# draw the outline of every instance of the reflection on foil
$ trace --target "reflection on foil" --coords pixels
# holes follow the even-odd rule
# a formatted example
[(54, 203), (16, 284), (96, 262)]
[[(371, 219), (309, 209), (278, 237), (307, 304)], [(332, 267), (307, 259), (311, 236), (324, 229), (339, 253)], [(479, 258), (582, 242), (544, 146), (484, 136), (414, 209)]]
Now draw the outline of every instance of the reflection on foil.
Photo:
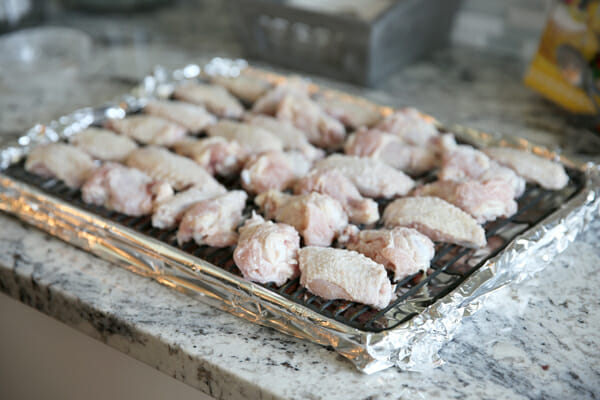
[[(252, 283), (195, 255), (133, 229), (66, 199), (49, 194), (38, 184), (31, 183), (10, 174), (33, 146), (66, 138), (93, 124), (102, 123), (105, 118), (121, 118), (140, 109), (150, 97), (167, 98), (176, 84), (208, 74), (237, 75), (242, 71), (272, 82), (281, 82), (285, 77), (246, 66), (245, 61), (216, 59), (204, 67), (189, 65), (175, 72), (157, 68), (154, 74), (145, 78), (134, 92), (102, 107), (81, 109), (46, 125), (37, 125), (16, 141), (0, 150), (0, 208), (51, 234), (143, 276), (150, 277), (165, 285), (239, 317), (294, 336), (332, 347), (367, 374), (393, 366), (408, 370), (423, 370), (442, 363), (438, 356), (439, 349), (452, 338), (462, 319), (478, 310), (487, 294), (510, 283), (527, 279), (544, 268), (548, 261), (567, 247), (598, 213), (600, 202), (600, 169), (594, 165), (581, 166), (560, 155), (520, 139), (498, 138), (493, 135), (461, 127), (452, 127), (458, 138), (478, 146), (497, 144), (528, 149), (544, 157), (559, 160), (578, 174), (577, 184), (559, 198), (568, 200), (555, 204), (533, 188), (528, 195), (558, 209), (549, 215), (541, 213), (542, 207), (532, 207), (526, 216), (519, 216), (498, 226), (486, 226), (489, 235), (488, 248), (476, 250), (447, 249), (438, 253), (437, 265), (444, 265), (443, 273), (433, 267), (427, 276), (416, 276), (401, 289), (413, 294), (402, 306), (383, 311), (379, 317), (376, 311), (357, 312), (353, 323), (330, 317), (264, 286)], [(336, 92), (314, 86), (320, 95), (341, 95)], [(459, 286), (447, 293), (440, 290), (456, 281)], [(379, 107), (382, 114), (390, 113), (389, 107)], [(531, 227), (530, 218), (541, 221)], [(423, 285), (426, 277), (431, 284)], [(355, 98), (358, 103), (367, 100)]]

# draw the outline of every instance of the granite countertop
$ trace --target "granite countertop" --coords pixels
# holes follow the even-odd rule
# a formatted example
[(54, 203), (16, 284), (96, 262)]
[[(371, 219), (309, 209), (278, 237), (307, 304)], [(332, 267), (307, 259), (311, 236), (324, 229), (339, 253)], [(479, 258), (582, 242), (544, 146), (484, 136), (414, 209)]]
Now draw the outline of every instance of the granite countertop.
[[(476, 315), (466, 320), (440, 354), (446, 363), (439, 368), (420, 373), (391, 369), (369, 376), (358, 373), (350, 363), (332, 351), (238, 319), (76, 249), (6, 215), (0, 213), (0, 289), (11, 296), (187, 384), (220, 399), (272, 398), (277, 399), (497, 398), (592, 399), (600, 397), (600, 301), (596, 290), (600, 285), (600, 247), (600, 220), (592, 222), (590, 229), (534, 279), (495, 292)], [(49, 120), (78, 107), (99, 104), (127, 91), (134, 82), (158, 64), (176, 66), (215, 55), (240, 55), (240, 50), (228, 28), (230, 23), (224, 16), (197, 23), (198, 11), (219, 13), (218, 2), (196, 1), (170, 9), (136, 15), (125, 20), (97, 17), (71, 12), (54, 12), (50, 24), (66, 24), (87, 31), (96, 41), (91, 62), (78, 76), (41, 85), (25, 85), (18, 90), (0, 79), (0, 134), (11, 135), (23, 131), (36, 122)], [(391, 105), (412, 104), (445, 120), (486, 130), (522, 135), (552, 147), (561, 146), (573, 150), (595, 139), (582, 130), (570, 127), (571, 118), (521, 85), (522, 64), (460, 47), (439, 52), (383, 81), (379, 90), (349, 89)], [(151, 30), (146, 23), (154, 20)]]

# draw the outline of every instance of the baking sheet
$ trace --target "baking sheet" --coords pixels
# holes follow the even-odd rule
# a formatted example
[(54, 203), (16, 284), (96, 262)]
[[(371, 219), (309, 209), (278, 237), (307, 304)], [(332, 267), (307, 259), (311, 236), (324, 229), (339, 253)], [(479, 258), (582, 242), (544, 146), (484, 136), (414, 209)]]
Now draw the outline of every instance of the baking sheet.
[[(437, 354), (442, 345), (451, 339), (462, 319), (477, 310), (488, 293), (507, 284), (525, 279), (542, 270), (549, 260), (564, 249), (599, 211), (600, 171), (594, 164), (580, 165), (522, 139), (497, 139), (490, 135), (463, 127), (451, 127), (458, 138), (480, 147), (495, 144), (525, 148), (544, 157), (558, 159), (581, 176), (581, 182), (575, 194), (555, 212), (534, 227), (516, 236), (501, 253), (488, 260), (455, 289), (407, 321), (392, 328), (379, 331), (360, 329), (320, 313), (261, 285), (255, 284), (184, 251), (54, 196), (50, 196), (38, 187), (11, 176), (8, 171), (20, 162), (32, 146), (45, 142), (61, 140), (108, 117), (120, 117), (140, 109), (150, 97), (167, 98), (176, 84), (205, 74), (236, 75), (243, 71), (274, 82), (284, 80), (283, 76), (251, 68), (242, 60), (227, 60), (218, 58), (203, 66), (191, 65), (175, 71), (158, 70), (130, 94), (102, 107), (81, 109), (45, 125), (37, 125), (15, 142), (0, 150), (0, 166), (4, 171), (0, 176), (0, 208), (64, 240), (118, 264), (134, 272), (154, 279), (163, 284), (196, 297), (216, 307), (253, 322), (272, 327), (285, 333), (321, 344), (331, 346), (354, 363), (362, 372), (371, 373), (393, 366), (408, 370), (426, 369), (442, 363)], [(383, 106), (379, 108), (383, 115), (390, 113), (391, 109)], [(334, 93), (315, 85), (314, 91)], [(362, 102), (366, 100), (344, 95), (353, 101)]]

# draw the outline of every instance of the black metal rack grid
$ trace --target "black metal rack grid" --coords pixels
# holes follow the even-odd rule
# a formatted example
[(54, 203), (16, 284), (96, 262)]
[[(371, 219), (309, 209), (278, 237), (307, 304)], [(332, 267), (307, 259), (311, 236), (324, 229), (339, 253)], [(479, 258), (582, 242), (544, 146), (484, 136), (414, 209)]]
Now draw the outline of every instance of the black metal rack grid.
[[(581, 190), (585, 184), (583, 172), (576, 170), (568, 170), (571, 180), (565, 189), (558, 191), (550, 191), (528, 184), (525, 192), (518, 201), (518, 212), (512, 217), (489, 222), (484, 226), (488, 243), (487, 247), (477, 250), (450, 244), (436, 243), (436, 252), (429, 270), (409, 276), (397, 283), (395, 291), (396, 297), (384, 310), (378, 310), (363, 304), (339, 300), (325, 300), (310, 293), (299, 284), (299, 278), (288, 281), (280, 287), (270, 284), (262, 285), (288, 299), (311, 309), (326, 317), (331, 318), (350, 326), (365, 331), (378, 332), (392, 328), (410, 319), (457, 287), (490, 258), (502, 251), (516, 236), (535, 225), (552, 213)], [(6, 175), (39, 188), (46, 193), (175, 247), (179, 247), (176, 240), (176, 229), (162, 230), (152, 227), (150, 216), (131, 217), (97, 206), (86, 204), (81, 200), (80, 191), (68, 187), (58, 180), (43, 178), (26, 172), (22, 162), (3, 171)], [(180, 247), (187, 253), (207, 261), (232, 273), (241, 276), (233, 260), (233, 247), (219, 249), (188, 242)], [(251, 197), (244, 212), (247, 216), (256, 208)], [(240, 188), (238, 179), (224, 183), (230, 189)], [(390, 202), (383, 200), (379, 202), (381, 211)], [(431, 174), (420, 179), (425, 182), (431, 180)]]

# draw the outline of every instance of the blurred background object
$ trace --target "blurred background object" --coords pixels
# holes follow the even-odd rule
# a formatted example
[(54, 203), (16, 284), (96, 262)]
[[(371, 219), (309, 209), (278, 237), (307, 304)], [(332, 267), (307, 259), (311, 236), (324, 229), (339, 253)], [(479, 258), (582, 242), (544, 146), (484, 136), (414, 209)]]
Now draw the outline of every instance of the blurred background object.
[(41, 21), (43, 14), (43, 0), (0, 0), (0, 33), (36, 24)]
[(341, 0), (326, 1), (308, 0), (230, 0), (230, 9), (237, 19), (235, 25), (247, 55), (285, 66), (370, 86), (392, 72), (432, 50), (442, 47), (449, 42), (449, 34), (460, 0), (377, 0), (371, 1)]

